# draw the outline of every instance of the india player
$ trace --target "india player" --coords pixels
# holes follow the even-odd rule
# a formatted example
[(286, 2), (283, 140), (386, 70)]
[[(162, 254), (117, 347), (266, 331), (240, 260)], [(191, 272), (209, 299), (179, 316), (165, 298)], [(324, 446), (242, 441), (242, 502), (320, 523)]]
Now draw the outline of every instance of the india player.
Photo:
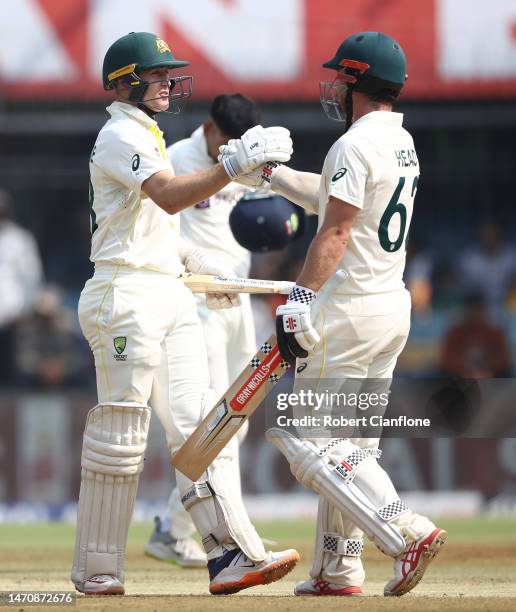
[[(207, 308), (204, 296), (196, 295), (197, 310), (201, 320), (207, 351), (211, 388), (219, 398), (237, 377), (256, 351), (255, 329), (249, 294), (241, 294), (241, 305), (237, 308), (215, 310)], [(202, 247), (203, 251), (221, 266), (226, 276), (248, 277), (251, 263), (250, 252), (239, 245), (233, 236), (229, 223), (229, 216), (234, 206), (249, 189), (236, 182), (232, 182), (212, 196), (181, 212), (181, 236), (186, 242)], [(185, 175), (212, 168), (216, 164), (220, 146), (226, 144), (230, 138), (238, 139), (249, 129), (258, 124), (260, 117), (257, 105), (250, 99), (240, 94), (224, 94), (216, 97), (211, 105), (209, 118), (187, 138), (175, 143), (167, 149), (167, 153), (177, 175)], [(195, 529), (190, 517), (182, 506), (178, 489), (174, 488), (170, 495), (166, 514), (162, 519), (155, 517), (155, 529), (145, 548), (146, 554), (163, 561), (174, 562), (183, 567), (197, 567), (206, 565), (206, 556), (191, 536)], [(238, 491), (240, 484), (237, 439), (227, 451), (234, 453), (234, 486)], [(238, 442), (245, 436), (246, 428), (242, 428), (238, 435)]]
[[(345, 122), (345, 132), (329, 150), (321, 175), (297, 172), (272, 163), (244, 178), (248, 182), (253, 175), (257, 186), (266, 179), (275, 191), (319, 214), (319, 230), (309, 249), (302, 271), (286, 305), (277, 308), (277, 331), (280, 350), (286, 359), (297, 364), (295, 391), (323, 378), (335, 381), (335, 390), (342, 390), (344, 381), (358, 391), (388, 390), (396, 361), (406, 342), (410, 323), (410, 298), (402, 280), (405, 261), (405, 248), (420, 171), (412, 137), (402, 126), (403, 116), (391, 110), (406, 80), (406, 60), (401, 46), (386, 34), (364, 31), (346, 39), (325, 67), (336, 71), (335, 81), (321, 84), (321, 102), (328, 117)], [(376, 463), (380, 453), (377, 438), (333, 439), (297, 437), (277, 428), (268, 431), (268, 438), (285, 455), (297, 480), (320, 494), (313, 564), (310, 579), (295, 586), (296, 595), (361, 595), (364, 576), (361, 560), (363, 532), (394, 561), (394, 578), (385, 585), (384, 595), (402, 595), (416, 586), (428, 565), (446, 539), (446, 533), (425, 517), (412, 512), (399, 498), (387, 473)], [(221, 159), (233, 149), (225, 147)]]
[[(114, 91), (115, 101), (107, 108), (111, 116), (99, 133), (90, 158), (90, 198), (92, 229), (91, 259), (95, 264), (95, 274), (86, 284), (79, 301), (79, 323), (94, 353), (99, 403), (88, 414), (83, 440), (81, 484), (72, 579), (78, 591), (88, 594), (123, 594), (125, 547), (145, 451), (150, 415), (148, 403), (153, 385), (161, 389), (167, 401), (157, 401), (155, 409), (165, 429), (172, 454), (177, 450), (210, 407), (215, 398), (208, 385), (209, 377), (203, 335), (192, 294), (177, 277), (185, 268), (194, 273), (217, 274), (221, 271), (202, 250), (180, 241), (178, 212), (219, 192), (229, 181), (271, 159), (288, 160), (292, 149), (288, 132), (282, 128), (253, 128), (236, 141), (236, 152), (226, 157), (223, 163), (187, 176), (175, 176), (155, 116), (159, 112), (178, 112), (191, 92), (191, 76), (173, 77), (171, 71), (188, 63), (175, 59), (164, 39), (147, 32), (133, 32), (115, 41), (106, 54), (103, 67), (104, 89)], [(245, 588), (277, 580), (291, 570), (298, 560), (297, 551), (267, 552), (249, 519), (238, 490), (233, 485), (233, 455), (222, 453), (197, 483), (177, 472), (176, 478), (184, 506), (189, 511), (207, 552), (211, 594), (233, 593)], [(217, 294), (208, 298), (214, 307), (231, 306), (229, 295)]]

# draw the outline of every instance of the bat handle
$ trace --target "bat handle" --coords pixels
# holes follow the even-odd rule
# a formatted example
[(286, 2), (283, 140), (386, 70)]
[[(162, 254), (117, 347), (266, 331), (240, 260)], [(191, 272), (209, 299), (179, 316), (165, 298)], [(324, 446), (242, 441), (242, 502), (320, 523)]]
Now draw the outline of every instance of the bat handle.
[(294, 282), (285, 281), (281, 282), (280, 281), (280, 285), (279, 292), (281, 294), (288, 295), (292, 290), (295, 284)]

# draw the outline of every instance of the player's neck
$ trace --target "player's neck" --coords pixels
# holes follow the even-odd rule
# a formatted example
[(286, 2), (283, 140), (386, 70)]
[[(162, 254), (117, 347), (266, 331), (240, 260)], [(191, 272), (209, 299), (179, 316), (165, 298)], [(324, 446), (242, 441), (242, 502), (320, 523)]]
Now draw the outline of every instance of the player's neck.
[(117, 95), (115, 99), (116, 101), (127, 104), (136, 108), (137, 108), (147, 114), (151, 119), (156, 120), (156, 112), (146, 106), (144, 103), (134, 102), (119, 95)]
[(370, 100), (364, 97), (354, 96), (353, 103), (353, 121), (356, 121), (365, 115), (374, 112), (379, 111), (392, 112), (393, 108), (391, 103), (379, 102)]

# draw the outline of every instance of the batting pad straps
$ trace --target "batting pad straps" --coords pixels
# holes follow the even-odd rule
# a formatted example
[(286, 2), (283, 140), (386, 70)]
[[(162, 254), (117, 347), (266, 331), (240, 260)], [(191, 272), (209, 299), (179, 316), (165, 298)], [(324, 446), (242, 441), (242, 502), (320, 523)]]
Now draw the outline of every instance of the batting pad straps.
[[(326, 498), (328, 502), (359, 527), (370, 537), (382, 551), (391, 556), (395, 557), (402, 553), (405, 547), (405, 541), (402, 533), (396, 524), (386, 521), (377, 512), (386, 503), (380, 501), (394, 492), (389, 478), (376, 461), (367, 462), (371, 472), (364, 477), (360, 469), (351, 480), (348, 475), (355, 469), (350, 463), (347, 467), (342, 465), (344, 460), (337, 464), (335, 450), (323, 457), (319, 456), (318, 449), (308, 441), (298, 439), (282, 429), (274, 428), (267, 431), (266, 438), (280, 450), (290, 463), (291, 471), (298, 481)], [(354, 451), (362, 450), (348, 440), (344, 440), (348, 451), (344, 456), (348, 459)], [(340, 467), (346, 471), (343, 475)], [(358, 452), (356, 457), (363, 456)]]
[(363, 541), (360, 539), (346, 539), (336, 533), (331, 533), (327, 532), (323, 534), (323, 550), (339, 556), (359, 557), (361, 555), (363, 548)]
[(392, 502), (381, 507), (378, 511), (378, 515), (384, 520), (389, 522), (395, 519), (405, 512), (409, 510), (408, 506), (399, 499)]
[(190, 488), (185, 492), (181, 498), (184, 508), (188, 511), (197, 503), (207, 498), (214, 496), (214, 493), (209, 483), (207, 482), (194, 482)]

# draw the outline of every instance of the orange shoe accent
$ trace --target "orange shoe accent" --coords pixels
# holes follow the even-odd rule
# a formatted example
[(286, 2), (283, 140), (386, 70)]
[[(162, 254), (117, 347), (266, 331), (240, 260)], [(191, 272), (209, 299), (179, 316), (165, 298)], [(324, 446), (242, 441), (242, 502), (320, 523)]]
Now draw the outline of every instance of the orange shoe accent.
[(260, 570), (248, 572), (244, 577), (237, 581), (210, 585), (210, 593), (216, 595), (233, 594), (250, 587), (272, 583), (282, 578), (294, 568), (300, 558), (299, 553), (295, 552), (292, 554), (265, 567)]
[(343, 587), (339, 589), (331, 588), (326, 580), (321, 579), (313, 580), (314, 587), (318, 590), (316, 591), (295, 592), (295, 595), (300, 596), (362, 596), (363, 594), (362, 587), (354, 586)]
[(383, 592), (387, 596), (402, 596), (414, 588), (421, 580), (429, 564), (440, 551), (441, 548), (446, 542), (448, 535), (445, 530), (437, 528), (431, 532), (429, 536), (419, 543), (415, 542), (403, 553), (402, 561), (402, 570), (403, 578), (388, 591)]

